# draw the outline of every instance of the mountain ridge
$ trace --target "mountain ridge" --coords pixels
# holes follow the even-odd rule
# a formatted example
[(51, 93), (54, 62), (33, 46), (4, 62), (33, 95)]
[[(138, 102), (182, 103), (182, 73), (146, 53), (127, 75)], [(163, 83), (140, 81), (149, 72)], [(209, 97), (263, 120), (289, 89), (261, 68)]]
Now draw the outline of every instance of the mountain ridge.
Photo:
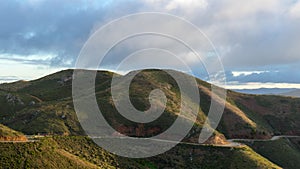
[[(73, 109), (71, 85), (72, 85), (72, 76), (73, 70), (69, 69), (55, 73), (39, 79), (32, 81), (25, 82), (27, 85), (20, 85), (22, 82), (0, 85), (0, 99), (2, 97), (3, 108), (0, 108), (0, 112), (13, 112), (17, 114), (41, 114), (36, 110), (48, 112), (53, 111), (49, 116), (54, 113), (56, 117), (61, 116), (60, 124), (66, 117), (76, 121), (76, 115)], [(292, 114), (296, 116), (300, 103), (299, 99), (277, 96), (263, 96), (243, 94), (228, 90), (226, 104), (223, 119), (218, 129), (225, 134), (225, 136), (230, 138), (247, 137), (271, 137), (278, 130), (282, 130), (271, 124), (267, 118), (260, 118), (269, 114), (276, 117), (285, 116), (284, 113), (293, 110)], [(143, 110), (149, 107), (148, 94), (152, 89), (163, 85), (163, 91), (167, 93), (170, 101), (170, 106), (165, 109), (171, 112), (177, 112), (180, 98), (177, 96), (179, 91), (176, 85), (176, 81), (162, 71), (158, 70), (146, 70), (133, 79), (135, 81), (131, 86), (133, 93), (131, 100), (134, 106)], [(95, 88), (98, 101), (101, 98), (104, 103), (97, 103), (112, 112), (117, 117), (121, 119), (123, 117), (117, 116), (113, 105), (109, 104), (110, 95), (109, 91), (111, 79), (114, 73), (105, 71), (98, 71), (97, 75)], [(199, 79), (197, 79), (199, 86), (199, 93), (201, 100), (197, 123), (199, 124), (204, 123), (209, 107), (211, 100), (210, 84)], [(17, 103), (13, 106), (4, 99), (9, 95), (15, 95), (21, 99), (24, 105)], [(67, 131), (68, 134), (83, 134), (81, 127), (77, 127), (76, 131)], [(279, 102), (283, 107), (272, 108), (269, 102), (275, 102)], [(6, 116), (2, 115), (1, 121), (13, 127), (13, 121), (3, 120)], [(79, 123), (74, 124), (69, 121), (64, 128), (69, 128), (74, 125), (80, 126)], [(246, 126), (243, 128), (231, 127), (238, 125)], [(300, 131), (293, 128), (294, 133), (300, 133)], [(297, 120), (295, 125), (300, 126), (300, 124)], [(35, 112), (27, 113), (31, 110), (35, 110)], [(12, 107), (16, 110), (7, 110)], [(250, 102), (253, 107), (248, 107)], [(285, 132), (280, 132), (284, 134), (290, 134)], [(56, 101), (58, 105), (53, 105)], [(231, 120), (232, 124), (227, 123)], [(22, 131), (21, 127), (17, 129)], [(272, 114), (269, 112), (277, 112)], [(258, 120), (259, 124), (255, 124)], [(178, 74), (182, 74), (180, 71)], [(265, 131), (265, 136), (263, 134)]]
[[(33, 81), (4, 84), (0, 84), (0, 122), (11, 128), (29, 135), (34, 135), (39, 134), (52, 136), (59, 135), (66, 139), (71, 139), (75, 136), (82, 137), (86, 135), (77, 118), (72, 99), (72, 86), (73, 70), (64, 70)], [(211, 138), (204, 144), (209, 145), (223, 145), (228, 144), (227, 139), (241, 139), (245, 138), (252, 139), (265, 139), (270, 138), (275, 135), (300, 135), (300, 99), (280, 96), (252, 95), (239, 93), (228, 89), (224, 113), (219, 125)], [(141, 111), (149, 109), (150, 105), (148, 98), (150, 92), (154, 89), (159, 88), (164, 92), (167, 98), (167, 105), (164, 113), (156, 120), (150, 123), (135, 123), (125, 118), (119, 114), (111, 100), (111, 81), (113, 74), (120, 78), (128, 75), (123, 76), (106, 71), (98, 71), (95, 81), (95, 91), (98, 104), (104, 116), (110, 125), (120, 133), (133, 137), (150, 137), (164, 132), (174, 121), (177, 117), (180, 103), (180, 91), (175, 80), (162, 70), (143, 70), (134, 77), (130, 89), (130, 99), (133, 105)], [(198, 143), (198, 137), (208, 114), (211, 101), (211, 84), (196, 78), (198, 85), (199, 95), (201, 99), (199, 103), (192, 103), (200, 106), (196, 122), (188, 134), (182, 141), (192, 143)], [(245, 150), (251, 159), (257, 162), (258, 158), (253, 150)], [(59, 152), (71, 159), (73, 152), (69, 148)], [(187, 76), (183, 73), (174, 71), (179, 76)], [(271, 165), (271, 163), (262, 163), (265, 165)], [(170, 151), (173, 157), (175, 152)], [(218, 148), (215, 151), (223, 151)], [(242, 148), (237, 151), (244, 151)], [(72, 144), (71, 140), (67, 144)], [(235, 158), (240, 158), (241, 154)]]

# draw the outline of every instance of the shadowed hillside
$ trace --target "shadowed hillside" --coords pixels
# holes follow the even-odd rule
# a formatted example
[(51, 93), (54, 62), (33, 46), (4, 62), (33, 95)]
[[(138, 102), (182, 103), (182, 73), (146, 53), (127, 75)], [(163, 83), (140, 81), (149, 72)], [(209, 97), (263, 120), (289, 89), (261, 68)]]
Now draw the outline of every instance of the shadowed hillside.
[[(72, 78), (73, 70), (66, 70), (32, 81), (21, 81), (13, 83), (0, 85), (0, 123), (27, 134), (68, 135), (84, 136), (85, 134), (79, 123), (73, 106), (72, 93)], [(300, 99), (277, 96), (266, 96), (242, 94), (228, 90), (224, 113), (221, 121), (214, 135), (205, 143), (218, 145), (227, 144), (226, 138), (247, 138), (266, 139), (270, 138), (274, 135), (300, 135)], [(146, 70), (137, 74), (134, 78), (130, 86), (130, 100), (137, 109), (143, 111), (149, 109), (150, 103), (148, 99), (150, 92), (154, 89), (159, 89), (163, 91), (167, 99), (166, 108), (163, 114), (157, 119), (149, 123), (136, 123), (127, 119), (119, 114), (112, 101), (111, 90), (111, 79), (114, 74), (120, 81), (131, 73), (124, 76), (118, 75), (111, 72), (99, 71), (96, 78), (95, 91), (98, 104), (104, 116), (111, 126), (120, 133), (135, 137), (149, 137), (160, 134), (169, 128), (175, 120), (179, 113), (181, 97), (178, 85), (172, 77), (163, 71), (159, 70)], [(198, 103), (191, 102), (188, 104), (196, 104), (200, 105), (196, 122), (183, 141), (197, 143), (200, 132), (205, 121), (211, 104), (211, 85), (197, 78), (198, 87), (201, 101)], [(255, 168), (265, 168), (259, 166), (260, 162), (258, 162), (261, 157), (252, 150), (247, 148), (241, 148), (236, 151), (226, 150), (227, 154), (222, 155), (216, 159), (228, 159), (228, 157), (246, 162), (248, 157)], [(65, 151), (59, 151), (63, 156), (67, 156), (71, 158), (79, 157), (89, 162), (91, 157), (82, 158), (82, 151), (75, 153), (63, 148)], [(187, 162), (188, 156), (184, 159), (178, 159), (180, 164), (184, 166)], [(189, 76), (184, 73), (173, 71), (179, 77)], [(158, 158), (154, 166), (160, 166), (159, 161), (163, 162), (165, 158)], [(263, 165), (267, 168), (274, 164), (266, 160)], [(232, 164), (226, 164), (225, 168), (240, 168)], [(151, 168), (153, 161), (144, 162)], [(204, 163), (204, 161), (196, 164), (192, 168)], [(112, 166), (118, 165), (115, 163), (106, 163)], [(178, 150), (170, 150), (172, 155)], [(216, 153), (223, 152), (217, 148)], [(187, 150), (183, 149), (181, 150), (188, 154)], [(171, 158), (184, 158), (181, 156)], [(68, 140), (68, 145), (73, 141)], [(183, 117), (188, 120), (191, 117)], [(77, 137), (65, 137), (67, 139)], [(121, 163), (125, 159), (120, 159)], [(205, 152), (204, 155), (210, 154)], [(86, 156), (90, 156), (87, 152)]]
[[(84, 133), (79, 124), (74, 110), (71, 96), (72, 70), (66, 70), (45, 77), (37, 80), (26, 82), (22, 81), (14, 83), (0, 85), (0, 122), (12, 128), (28, 134), (47, 133), (73, 135), (82, 135)], [(222, 120), (217, 130), (228, 138), (269, 138), (275, 134), (300, 134), (300, 99), (276, 96), (264, 96), (240, 94), (229, 90), (225, 109)], [(96, 86), (95, 85), (98, 103), (107, 120), (117, 129), (130, 135), (155, 135), (167, 129), (174, 121), (180, 108), (180, 92), (175, 80), (165, 72), (157, 70), (148, 70), (140, 73), (134, 78), (130, 88), (130, 97), (131, 101), (136, 108), (140, 110), (147, 110), (150, 105), (148, 99), (149, 93), (154, 89), (159, 88), (165, 93), (168, 100), (165, 112), (160, 118), (145, 126), (132, 123), (119, 114), (111, 101), (110, 87), (111, 79), (114, 73), (101, 71), (97, 73)], [(193, 135), (198, 133), (205, 120), (211, 101), (211, 97), (210, 84), (198, 79), (201, 102), (197, 120)], [(144, 132), (135, 133), (128, 133), (128, 131), (140, 131), (143, 127)], [(177, 72), (178, 76), (184, 75), (183, 73)]]

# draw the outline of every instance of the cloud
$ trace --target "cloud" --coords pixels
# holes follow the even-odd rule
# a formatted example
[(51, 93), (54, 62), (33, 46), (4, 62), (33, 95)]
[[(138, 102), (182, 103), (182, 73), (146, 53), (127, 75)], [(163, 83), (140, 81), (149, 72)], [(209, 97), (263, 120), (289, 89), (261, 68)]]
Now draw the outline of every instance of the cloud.
[[(257, 0), (244, 2), (240, 1), (228, 0), (230, 1), (225, 1), (210, 3), (206, 11), (212, 11), (212, 14), (205, 14), (204, 17), (199, 17), (193, 22), (196, 22), (212, 40), (220, 52), (225, 66), (231, 68), (260, 66), (273, 64), (283, 64), (296, 62), (300, 61), (299, 53), (300, 51), (296, 44), (299, 44), (300, 40), (296, 35), (299, 33), (300, 24), (290, 17), (287, 10), (296, 5), (291, 1), (268, 0), (263, 2)], [(207, 19), (203, 18), (206, 16), (210, 17)]]
[(0, 61), (4, 62), (7, 61), (13, 61), (18, 62), (23, 64), (36, 65), (48, 65), (51, 61), (52, 59), (56, 57), (55, 55), (47, 54), (39, 54), (27, 55), (9, 54), (5, 53), (7, 54), (0, 54)]
[(85, 1), (77, 0), (76, 2), (70, 1), (60, 1), (56, 0), (50, 1), (1, 1), (0, 10), (0, 49), (1, 53), (9, 54), (28, 55), (32, 55), (40, 53), (49, 53), (61, 57), (62, 52), (65, 58), (70, 58), (74, 59), (77, 55), (82, 45), (88, 37), (91, 28), (96, 20), (101, 20), (103, 13), (105, 10), (100, 7), (96, 9), (92, 7)]
[(232, 73), (233, 77), (246, 76), (253, 75), (254, 74), (258, 74), (258, 75), (263, 73), (267, 73), (270, 71), (232, 71)]
[(267, 83), (271, 82), (278, 83), (300, 83), (300, 71), (299, 73), (297, 66), (298, 68), (299, 63), (295, 63), (295, 64), (282, 65), (278, 66), (273, 66), (275, 65), (262, 67), (261, 68), (257, 70), (239, 71), (226, 71), (226, 75), (227, 79), (228, 82), (235, 81), (242, 82), (240, 83), (256, 82), (260, 82)]
[[(237, 80), (243, 82), (273, 81), (282, 82), (300, 82), (300, 76), (297, 70), (300, 63), (300, 40), (299, 36), (300, 32), (300, 1), (290, 0), (267, 0), (263, 1), (257, 0), (248, 1), (230, 0), (210, 0), (169, 0), (116, 1), (56, 0), (47, 1), (43, 0), (5, 0), (0, 2), (0, 55), (0, 63), (9, 60), (23, 64), (41, 64), (56, 68), (73, 66), (81, 48), (92, 33), (100, 27), (112, 20), (121, 16), (138, 12), (153, 11), (170, 13), (187, 19), (196, 25), (211, 39), (221, 56), (225, 68), (228, 72), (228, 80), (233, 81)], [(174, 43), (160, 39), (147, 37), (144, 41), (136, 40), (129, 41), (125, 44), (121, 44), (111, 52), (105, 62), (106, 67), (114, 68), (121, 59), (135, 51), (148, 46), (173, 50), (179, 56), (190, 64), (201, 78), (205, 75), (202, 65), (193, 65), (196, 61), (194, 56)], [(168, 29), (185, 33), (187, 38), (193, 38), (193, 32), (186, 31), (172, 23), (163, 23), (155, 22), (155, 24), (165, 24)], [(177, 62), (171, 63), (169, 57), (160, 57), (161, 62), (176, 66)], [(232, 76), (232, 72), (245, 72), (236, 76)], [(203, 44), (196, 41), (192, 44)], [(133, 26), (148, 26), (142, 24)], [(143, 65), (143, 59), (138, 63)], [(250, 74), (248, 72), (259, 71)], [(203, 55), (208, 54), (203, 51)]]
[(192, 12), (195, 10), (204, 9), (207, 7), (208, 3), (206, 0), (143, 0), (146, 4), (157, 9), (162, 10), (170, 11), (179, 10), (185, 11), (186, 13), (188, 12)]
[(292, 83), (265, 83), (253, 82), (245, 83), (235, 82), (231, 82), (226, 85), (227, 86), (221, 86), (227, 89), (241, 90), (246, 89), (253, 89), (270, 88), (287, 89), (300, 89), (300, 84)]
[(206, 8), (208, 4), (206, 0), (173, 0), (169, 2), (166, 7), (167, 10), (175, 10), (179, 8), (183, 8), (182, 9), (187, 11), (190, 10), (194, 10), (203, 8), (204, 9)]
[(20, 77), (12, 76), (0, 76), (0, 83), (11, 82), (21, 80)]
[(292, 6), (289, 11), (289, 15), (293, 18), (295, 19), (299, 19), (300, 17), (300, 1), (298, 1), (295, 3), (296, 4)]

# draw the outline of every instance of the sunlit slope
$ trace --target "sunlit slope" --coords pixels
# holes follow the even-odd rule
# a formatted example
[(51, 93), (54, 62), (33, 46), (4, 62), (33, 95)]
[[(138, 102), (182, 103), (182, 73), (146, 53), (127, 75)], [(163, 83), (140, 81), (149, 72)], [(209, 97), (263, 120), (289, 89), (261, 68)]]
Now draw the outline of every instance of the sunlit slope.
[[(27, 134), (46, 133), (73, 135), (83, 135), (84, 133), (79, 124), (73, 106), (71, 86), (72, 88), (72, 70), (65, 70), (45, 77), (37, 80), (26, 82), (22, 81), (14, 83), (0, 85), (0, 122), (12, 128), (23, 132)], [(268, 138), (275, 134), (300, 134), (300, 99), (275, 96), (264, 96), (240, 94), (232, 91), (228, 91), (224, 113), (216, 133), (223, 134), (228, 138)], [(146, 110), (150, 107), (150, 103), (148, 99), (150, 92), (154, 89), (161, 89), (165, 94), (167, 98), (167, 105), (165, 111), (161, 117), (151, 123), (143, 124), (134, 123), (121, 116), (116, 109), (111, 96), (111, 80), (113, 75), (120, 79), (125, 77), (110, 72), (98, 71), (95, 86), (95, 90), (99, 107), (106, 118), (115, 129), (129, 135), (143, 137), (155, 135), (164, 131), (172, 124), (177, 117), (180, 109), (180, 91), (176, 82), (172, 77), (163, 71), (159, 70), (146, 70), (141, 72), (134, 78), (130, 87), (130, 99), (135, 108), (142, 111)], [(196, 123), (190, 134), (190, 140), (196, 140), (199, 134), (210, 107), (211, 99), (211, 95), (210, 84), (197, 79), (200, 97), (200, 103), (189, 103), (191, 104), (200, 104)], [(173, 71), (180, 76), (189, 76), (184, 73)], [(185, 118), (192, 119), (190, 116)]]
[(298, 138), (281, 138), (281, 139), (273, 141), (269, 141), (261, 142), (258, 141), (253, 143), (245, 142), (247, 144), (251, 147), (258, 153), (269, 159), (271, 161), (283, 167), (283, 168), (294, 169), (299, 169), (300, 167), (300, 139)]
[(1, 124), (0, 125), (0, 141), (26, 141), (27, 139), (22, 133), (9, 128), (8, 127)]
[(280, 167), (254, 152), (254, 151), (247, 146), (235, 148), (207, 146), (196, 146), (180, 144), (171, 150), (160, 155), (154, 157), (142, 159), (133, 159), (116, 156), (116, 155), (109, 153), (95, 144), (88, 138), (80, 136), (63, 136), (65, 137), (42, 138), (40, 142), (15, 144), (9, 143), (0, 143), (0, 148), (1, 156), (0, 161), (1, 167), (6, 168), (61, 168), (119, 168), (124, 169), (128, 168), (137, 169), (152, 168), (150, 169), (167, 168), (187, 168), (196, 169), (200, 168), (209, 169), (213, 168), (220, 169), (234, 169), (239, 168), (250, 169), (254, 168), (267, 169), (272, 168), (276, 169)]

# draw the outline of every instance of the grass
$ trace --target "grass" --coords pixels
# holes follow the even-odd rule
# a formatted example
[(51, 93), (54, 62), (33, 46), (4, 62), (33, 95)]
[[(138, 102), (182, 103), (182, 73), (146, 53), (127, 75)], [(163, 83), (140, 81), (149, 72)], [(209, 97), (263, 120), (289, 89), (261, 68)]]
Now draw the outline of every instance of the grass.
[[(72, 76), (72, 70), (66, 70), (29, 82), (20, 82), (0, 85), (0, 122), (12, 128), (23, 132), (27, 134), (46, 133), (78, 135), (84, 134), (77, 119), (72, 103), (71, 90), (71, 81), (61, 82), (61, 80)], [(254, 96), (254, 100), (258, 106), (263, 106), (274, 114), (263, 115), (254, 108), (240, 104), (237, 99), (246, 100), (253, 97), (229, 91), (227, 99), (228, 103), (226, 110), (231, 118), (242, 119), (238, 121), (234, 119), (234, 124), (229, 123), (225, 120), (221, 120), (219, 131), (229, 137), (236, 135), (238, 129), (238, 134), (248, 138), (253, 137), (253, 132), (270, 133), (280, 133), (284, 134), (292, 130), (299, 133), (300, 123), (299, 114), (300, 110), (300, 100), (289, 98), (270, 96)], [(180, 109), (181, 95), (177, 83), (171, 76), (164, 72), (159, 70), (147, 70), (139, 73), (134, 79), (130, 86), (130, 98), (134, 106), (140, 110), (147, 110), (150, 106), (148, 98), (149, 94), (153, 89), (160, 88), (165, 94), (167, 98), (167, 106), (163, 115), (152, 123), (146, 124), (145, 128), (150, 128), (157, 125), (164, 132), (173, 122), (176, 119)], [(97, 72), (95, 87), (98, 103), (107, 120), (111, 122), (119, 122), (111, 125), (116, 126), (123, 124), (129, 126), (136, 126), (137, 124), (130, 121), (119, 115), (111, 101), (110, 86), (111, 79), (114, 74), (109, 72)], [(210, 89), (210, 84), (197, 79), (199, 85), (200, 99), (200, 103), (188, 103), (191, 104), (200, 104), (197, 123), (201, 127), (205, 120), (211, 104)], [(24, 105), (14, 105), (7, 103), (5, 96), (9, 93), (19, 98), (24, 102)], [(243, 114), (254, 121), (258, 127), (253, 131), (248, 127), (249, 123), (242, 118)], [(286, 115), (278, 115), (277, 111), (284, 108), (280, 107), (286, 107)], [(235, 110), (227, 108), (229, 105), (233, 107), (237, 107), (241, 109), (242, 113), (236, 113)], [(277, 109), (273, 109), (269, 104), (276, 102)], [(185, 74), (177, 72), (179, 78), (184, 78)], [(37, 103), (34, 105), (28, 105), (33, 101)], [(123, 77), (117, 74), (118, 79)], [(189, 119), (192, 117), (185, 117)], [(237, 127), (231, 127), (232, 125)]]
[(149, 168), (202, 168), (206, 169), (217, 168), (225, 168), (242, 168), (246, 169), (259, 168), (280, 168), (257, 154), (251, 149), (247, 147), (232, 148), (209, 146), (196, 146), (180, 144), (174, 148), (158, 156), (142, 159), (131, 159), (117, 156), (108, 152), (94, 144), (89, 138), (80, 136), (57, 136), (55, 137), (49, 137), (41, 138), (40, 142), (26, 143), (0, 143), (0, 163), (2, 168), (10, 167), (11, 168), (93, 168), (96, 166), (100, 168), (134, 168), (138, 169)]
[(58, 145), (55, 141), (50, 138), (44, 138), (40, 142), (26, 143), (0, 143), (0, 157), (1, 155), (0, 162), (0, 168), (10, 168), (14, 169), (23, 168), (78, 168), (96, 168), (96, 166), (89, 163), (79, 158), (73, 156), (66, 153), (62, 153), (61, 149), (59, 149)]
[(253, 121), (255, 121), (258, 126), (257, 125), (257, 130), (260, 130), (257, 132), (266, 132), (273, 133), (273, 129), (270, 125), (263, 117), (247, 108), (247, 107), (237, 102), (238, 103), (235, 103), (237, 106), (238, 107), (245, 113), (246, 113), (249, 118)]
[(251, 147), (257, 152), (271, 161), (283, 167), (283, 168), (294, 169), (299, 169), (300, 167), (300, 150), (295, 147), (297, 146), (288, 139), (283, 138), (275, 141), (258, 142), (250, 143), (246, 143)]
[(262, 156), (252, 150), (252, 149), (248, 147), (244, 147), (236, 151), (232, 158), (231, 168), (279, 168), (277, 165), (271, 162)]
[[(88, 139), (84, 137), (55, 137), (46, 139), (38, 143), (26, 144), (24, 151), (18, 144), (7, 144), (13, 151), (11, 155), (20, 161), (29, 160), (30, 167), (34, 167), (31, 161), (35, 157), (25, 152), (27, 149), (39, 155), (40, 161), (44, 158), (51, 161), (54, 157), (52, 153), (58, 153), (63, 160), (62, 165), (52, 162), (46, 165), (56, 168), (77, 164), (75, 159), (80, 158), (84, 168), (84, 161), (99, 166), (103, 165), (127, 168), (162, 168), (166, 167), (175, 168), (197, 167), (206, 168), (246, 168), (250, 166), (254, 168), (266, 168), (274, 165), (250, 149), (207, 147), (203, 146), (193, 147), (181, 145), (160, 156), (147, 159), (132, 160), (115, 156), (106, 152), (95, 145)], [(61, 82), (61, 80), (72, 76), (72, 70), (66, 70), (29, 82), (19, 82), (0, 85), (0, 123), (26, 134), (48, 133), (54, 135), (85, 135), (79, 123), (73, 107), (71, 91), (71, 81)], [(255, 132), (259, 132), (287, 134), (295, 134), (300, 133), (300, 99), (272, 96), (247, 95), (229, 91), (225, 112), (216, 133), (224, 134), (229, 137), (236, 135), (242, 138), (248, 138), (255, 137)], [(167, 98), (167, 106), (163, 115), (153, 122), (143, 125), (144, 132), (154, 128), (160, 128), (158, 134), (168, 129), (177, 117), (180, 108), (181, 96), (177, 83), (170, 75), (158, 70), (148, 70), (140, 73), (136, 76), (130, 86), (130, 98), (134, 106), (141, 111), (148, 109), (150, 105), (148, 99), (149, 93), (154, 89), (159, 88), (164, 92)], [(125, 118), (119, 114), (111, 101), (110, 86), (113, 73), (109, 72), (98, 72), (95, 83), (95, 90), (98, 104), (108, 122), (116, 129), (120, 126), (132, 127), (134, 132), (140, 125)], [(188, 105), (199, 104), (200, 108), (195, 126), (189, 134), (195, 139), (197, 139), (210, 107), (211, 102), (210, 91), (211, 85), (196, 78), (199, 86), (200, 103), (189, 102)], [(57, 145), (49, 149), (56, 150), (51, 152), (36, 151), (45, 142), (50, 142)], [(23, 101), (24, 105), (9, 103), (6, 98), (6, 94), (11, 94)], [(254, 121), (258, 128), (252, 128), (247, 119)], [(25, 168), (25, 161), (21, 164), (16, 167)], [(178, 77), (187, 76), (178, 71)], [(190, 152), (195, 152), (192, 161), (190, 156)], [(19, 150), (26, 159), (18, 155)], [(131, 136), (137, 136), (136, 133), (130, 133)], [(153, 136), (152, 133), (143, 137)], [(10, 156), (1, 151), (6, 157)], [(123, 77), (117, 74), (118, 79)], [(30, 105), (33, 100), (36, 104)], [(190, 120), (191, 117), (184, 117)], [(19, 147), (14, 150), (14, 146)]]
[(11, 129), (1, 124), (0, 125), (0, 138), (3, 137), (17, 137), (24, 136), (22, 133)]

